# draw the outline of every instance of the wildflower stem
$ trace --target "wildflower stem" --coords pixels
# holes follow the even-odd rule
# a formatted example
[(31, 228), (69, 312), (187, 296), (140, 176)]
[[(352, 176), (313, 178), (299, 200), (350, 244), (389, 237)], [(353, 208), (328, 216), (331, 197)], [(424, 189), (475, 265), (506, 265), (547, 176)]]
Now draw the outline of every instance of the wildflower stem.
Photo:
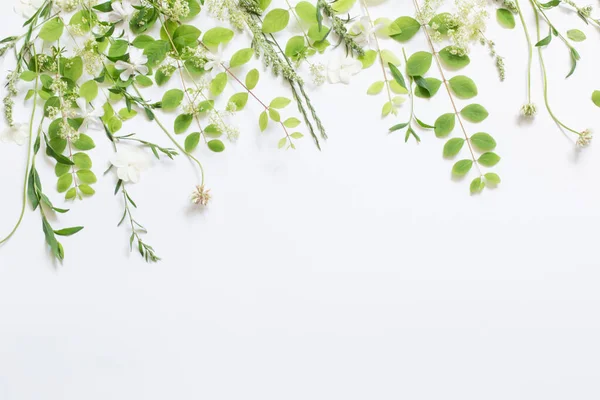
[[(159, 119), (154, 116), (154, 121), (161, 129), (176, 147), (191, 160), (197, 164), (201, 173), (201, 184), (204, 185), (205, 179), (204, 169), (200, 161), (179, 144), (164, 125), (161, 123)], [(143, 99), (143, 97), (136, 85), (132, 84), (131, 86), (139, 97)]]
[[(422, 24), (422, 28), (425, 34), (431, 51), (433, 55), (445, 88), (448, 95), (455, 115), (459, 123), (469, 150), (473, 162), (477, 167), (480, 176), (483, 176), (469, 138), (463, 122), (455, 102), (454, 97), (450, 89), (448, 81), (445, 76), (439, 56), (435, 49), (433, 42), (426, 27)], [(413, 3), (418, 14), (421, 12), (417, 0), (413, 0)]]
[(531, 105), (531, 74), (532, 70), (533, 50), (533, 46), (527, 25), (524, 18), (519, 2), (519, 0), (515, 0), (515, 2), (524, 32), (527, 41), (528, 49), (528, 62), (527, 85), (527, 103)]
[[(559, 120), (552, 110), (549, 102), (548, 93), (548, 84), (547, 73), (543, 56), (541, 47), (538, 47), (538, 53), (542, 72), (543, 88), (544, 100), (546, 108), (548, 112), (557, 125), (579, 136), (581, 135), (579, 132), (571, 128)], [(534, 9), (536, 20), (537, 39), (541, 41), (540, 26), (540, 19), (533, 0), (531, 0), (532, 5)]]
[[(0, 240), (0, 245), (6, 243), (16, 232), (20, 226), (24, 217), (27, 201), (27, 190), (30, 171), (33, 165), (32, 159), (33, 127), (37, 105), (39, 82), (39, 67), (37, 62), (36, 64), (36, 76), (33, 99), (33, 104), (29, 124), (29, 135), (27, 149), (27, 157), (24, 180), (23, 187), (21, 210), (18, 220), (11, 231), (7, 236)], [(36, 56), (35, 47), (32, 47), (34, 56)], [(40, 127), (41, 129), (41, 122)]]

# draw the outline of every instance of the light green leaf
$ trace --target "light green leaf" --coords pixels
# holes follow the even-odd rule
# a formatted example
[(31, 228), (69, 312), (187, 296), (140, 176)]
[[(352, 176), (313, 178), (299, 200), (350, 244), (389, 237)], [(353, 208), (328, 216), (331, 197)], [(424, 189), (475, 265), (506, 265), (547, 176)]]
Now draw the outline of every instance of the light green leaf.
[(251, 69), (246, 76), (245, 81), (246, 87), (250, 90), (254, 89), (256, 86), (259, 80), (259, 71), (256, 69)]
[(294, 128), (300, 125), (301, 121), (296, 118), (292, 117), (287, 119), (284, 121), (284, 126), (288, 128)]
[(452, 173), (456, 176), (463, 176), (467, 174), (471, 168), (474, 162), (470, 159), (465, 159), (459, 161), (455, 163), (452, 169)]
[(214, 152), (221, 152), (225, 150), (225, 146), (223, 142), (221, 140), (217, 139), (213, 139), (208, 142), (208, 148)]
[(598, 107), (600, 107), (600, 91), (597, 90), (592, 93), (592, 100), (594, 104)]
[(486, 133), (480, 132), (472, 135), (470, 140), (474, 147), (481, 151), (486, 151), (493, 150), (496, 146), (496, 142), (491, 135)]
[(501, 180), (499, 176), (495, 173), (487, 173), (483, 176), (485, 177), (485, 181), (487, 186), (493, 186), (497, 185), (501, 183)]
[(289, 22), (290, 16), (289, 11), (284, 9), (277, 8), (272, 10), (263, 18), (262, 33), (273, 33), (278, 32), (286, 28)]
[(81, 152), (73, 154), (73, 163), (74, 161), (76, 167), (80, 169), (90, 169), (92, 166), (92, 161), (90, 157), (86, 154)]
[(357, 0), (337, 0), (331, 4), (332, 8), (337, 12), (335, 13), (347, 13), (353, 7)]
[(291, 102), (291, 100), (287, 98), (283, 97), (275, 97), (271, 102), (269, 106), (273, 108), (280, 109), (287, 107)]
[(587, 39), (585, 33), (577, 29), (571, 29), (573, 30), (568, 30), (567, 33), (568, 38), (576, 42), (581, 42)]
[(232, 103), (236, 106), (236, 111), (238, 111), (242, 110), (245, 106), (248, 100), (248, 93), (246, 92), (240, 92), (231, 96), (228, 102), (228, 103)]
[(78, 149), (81, 150), (86, 151), (95, 148), (95, 144), (92, 138), (85, 134), (79, 134), (79, 139), (74, 142), (73, 141), (73, 146)]
[(91, 170), (87, 169), (81, 169), (76, 172), (77, 178), (78, 176), (79, 181), (85, 184), (92, 184), (97, 182), (97, 178), (96, 176)]
[(481, 192), (485, 186), (485, 182), (483, 181), (481, 177), (474, 178), (470, 185), (470, 193), (472, 194), (476, 194)]
[(367, 50), (363, 55), (358, 57), (358, 60), (361, 61), (363, 68), (364, 69), (368, 68), (374, 64), (377, 58), (378, 53), (374, 50)]
[(184, 97), (183, 91), (176, 89), (172, 89), (164, 93), (162, 100), (162, 108), (165, 110), (173, 110), (177, 108), (181, 103)]
[(301, 20), (307, 23), (317, 23), (316, 13), (317, 15), (316, 7), (308, 1), (300, 1), (295, 7), (296, 13)]
[(230, 62), (230, 66), (231, 68), (235, 67), (240, 66), (248, 62), (252, 57), (254, 53), (254, 50), (250, 48), (245, 48), (247, 49), (242, 49), (236, 52), (231, 58)]
[(98, 93), (98, 86), (96, 82), (97, 81), (91, 80), (90, 81), (83, 83), (80, 88), (80, 96), (84, 98), (88, 103), (92, 101), (97, 97)]
[(515, 25), (516, 25), (514, 15), (510, 10), (503, 8), (499, 8), (496, 13), (496, 17), (499, 24), (505, 28), (510, 29), (514, 29)]
[(423, 51), (419, 51), (410, 56), (407, 62), (407, 72), (409, 76), (421, 76), (425, 75), (430, 68), (432, 63), (432, 54), (428, 52)]
[(216, 96), (223, 92), (226, 86), (228, 79), (227, 73), (223, 72), (222, 72), (218, 74), (217, 74), (210, 84), (210, 91), (213, 96)]
[(421, 28), (420, 23), (416, 20), (408, 16), (404, 16), (397, 19), (390, 25), (389, 29), (393, 32), (398, 32), (393, 34), (389, 36), (397, 41), (401, 42), (405, 42), (411, 39)]
[(437, 137), (444, 137), (451, 133), (455, 126), (455, 113), (447, 113), (442, 115), (435, 121), (434, 126), (434, 132)]
[(261, 131), (267, 130), (266, 129), (268, 125), (269, 119), (267, 112), (268, 111), (264, 111), (260, 114), (259, 119), (259, 127)]
[(444, 158), (445, 157), (452, 157), (458, 154), (464, 145), (465, 139), (461, 138), (453, 138), (449, 140), (448, 140), (444, 146), (443, 151)]
[(482, 106), (478, 104), (472, 104), (463, 108), (460, 113), (465, 119), (471, 122), (475, 122), (476, 123), (481, 122), (487, 118), (489, 114), (487, 110)]
[(39, 37), (43, 40), (49, 42), (53, 42), (58, 40), (62, 35), (64, 28), (64, 24), (61, 18), (56, 17), (46, 22), (42, 27), (39, 33)]
[(478, 94), (477, 87), (471, 78), (461, 75), (453, 77), (449, 81), (450, 87), (456, 96), (463, 99), (468, 99), (474, 97)]
[(500, 157), (495, 153), (491, 152), (487, 152), (487, 153), (482, 154), (477, 161), (480, 164), (487, 167), (491, 167), (495, 165), (500, 161)]
[(277, 110), (269, 108), (269, 116), (272, 120), (276, 122), (280, 122), (281, 118), (279, 113)]
[(71, 186), (73, 182), (73, 175), (71, 174), (66, 174), (61, 176), (58, 180), (57, 185), (57, 190), (59, 193), (63, 193), (67, 191)]
[(383, 89), (385, 85), (385, 82), (381, 81), (379, 81), (374, 83), (368, 88), (367, 93), (367, 94), (371, 95), (375, 95), (380, 93)]
[(176, 117), (176, 118), (174, 122), (174, 130), (175, 134), (180, 134), (186, 132), (193, 120), (193, 115), (191, 114), (181, 114)]
[(454, 69), (459, 69), (465, 67), (470, 63), (470, 59), (468, 55), (463, 55), (453, 54), (453, 46), (447, 46), (438, 53), (442, 62), (447, 68)]
[(204, 44), (210, 47), (215, 47), (222, 43), (224, 44), (229, 42), (233, 37), (235, 33), (231, 30), (226, 28), (218, 27), (214, 27), (216, 28), (209, 29), (203, 36), (202, 40)]
[(184, 147), (186, 152), (190, 153), (194, 151), (198, 145), (201, 137), (201, 134), (198, 132), (194, 132), (187, 136), (184, 143)]

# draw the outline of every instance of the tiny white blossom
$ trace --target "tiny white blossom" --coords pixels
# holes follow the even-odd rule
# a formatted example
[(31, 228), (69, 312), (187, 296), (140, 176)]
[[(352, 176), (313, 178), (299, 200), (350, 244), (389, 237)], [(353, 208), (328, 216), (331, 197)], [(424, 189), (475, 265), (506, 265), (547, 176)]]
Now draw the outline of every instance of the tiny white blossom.
[(12, 142), (20, 146), (26, 143), (27, 139), (28, 139), (29, 135), (27, 124), (16, 123), (11, 127), (9, 127), (0, 134), (0, 141), (4, 143)]
[(206, 55), (209, 61), (205, 63), (204, 68), (205, 70), (210, 71), (213, 76), (219, 72), (222, 67), (223, 59), (223, 47), (220, 43), (216, 52), (208, 52)]
[(129, 62), (122, 61), (120, 60), (115, 63), (115, 67), (119, 70), (123, 70), (120, 75), (121, 80), (126, 81), (133, 75), (137, 72), (143, 75), (148, 74), (149, 70), (147, 66), (145, 65), (148, 61), (148, 57), (143, 54), (143, 50), (135, 48), (131, 48), (129, 52)]
[(137, 183), (140, 181), (141, 173), (149, 168), (151, 161), (149, 156), (141, 150), (137, 148), (123, 148), (111, 157), (110, 162), (117, 170), (117, 174), (118, 178), (125, 182)]
[(85, 132), (89, 129), (99, 131), (103, 130), (103, 125), (100, 120), (104, 113), (104, 111), (99, 107), (91, 108), (89, 104), (86, 100), (82, 98), (77, 98), (76, 103), (79, 108), (79, 117), (84, 119), (83, 120), (80, 130)]
[(362, 70), (362, 63), (358, 60), (349, 56), (342, 54), (342, 56), (333, 58), (329, 60), (327, 73), (330, 83), (340, 83), (348, 84), (350, 80), (351, 76), (355, 75)]

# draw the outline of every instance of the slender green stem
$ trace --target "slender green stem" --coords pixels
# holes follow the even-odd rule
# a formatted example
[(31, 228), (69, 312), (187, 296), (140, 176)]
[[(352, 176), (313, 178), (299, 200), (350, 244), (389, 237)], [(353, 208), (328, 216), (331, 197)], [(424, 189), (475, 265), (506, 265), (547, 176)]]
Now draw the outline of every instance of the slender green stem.
[[(177, 148), (191, 160), (195, 162), (198, 166), (200, 170), (201, 174), (201, 185), (204, 185), (205, 180), (205, 176), (204, 169), (202, 165), (199, 160), (190, 153), (183, 148), (175, 139), (164, 125), (160, 121), (155, 115), (154, 121), (161, 129)], [(135, 84), (132, 84), (132, 86), (138, 96), (143, 99), (143, 97), (141, 93)]]
[[(552, 110), (549, 102), (548, 93), (548, 84), (547, 73), (541, 48), (538, 48), (538, 53), (541, 67), (542, 71), (543, 89), (544, 99), (545, 105), (548, 112), (557, 125), (579, 136), (581, 135), (581, 133), (571, 128), (558, 119)], [(536, 19), (536, 25), (537, 37), (538, 41), (541, 40), (540, 27), (540, 18), (535, 5), (534, 0), (531, 0), (532, 6), (533, 6)]]
[[(8, 241), (16, 232), (20, 226), (24, 217), (27, 201), (27, 195), (28, 179), (31, 168), (32, 159), (33, 129), (37, 104), (39, 81), (39, 69), (36, 62), (36, 78), (33, 99), (33, 104), (29, 124), (29, 134), (27, 150), (27, 159), (23, 187), (21, 211), (18, 220), (9, 234), (0, 241), (0, 245)], [(35, 47), (33, 47), (34, 56), (35, 58)]]
[(515, 2), (524, 32), (527, 41), (528, 49), (528, 61), (527, 84), (527, 103), (531, 105), (531, 78), (532, 70), (533, 50), (533, 46), (527, 25), (524, 18), (519, 2), (519, 0), (515, 0)]

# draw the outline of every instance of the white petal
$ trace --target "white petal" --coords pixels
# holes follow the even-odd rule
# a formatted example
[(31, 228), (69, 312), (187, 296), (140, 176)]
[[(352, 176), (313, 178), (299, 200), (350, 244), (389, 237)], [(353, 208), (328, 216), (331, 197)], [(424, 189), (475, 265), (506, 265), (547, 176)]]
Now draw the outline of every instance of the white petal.
[(346, 66), (345, 67), (344, 69), (349, 73), (353, 75), (357, 74), (358, 73), (362, 70), (362, 63), (358, 60), (353, 59), (353, 62)]
[(340, 70), (338, 69), (328, 69), (327, 74), (329, 80), (331, 84), (339, 83), (340, 81)]
[(119, 60), (115, 63), (115, 67), (119, 70), (129, 69), (131, 66), (130, 64), (121, 60)]
[(77, 98), (76, 101), (77, 106), (79, 107), (83, 115), (86, 115), (87, 113), (87, 103), (85, 99), (81, 98)]
[(127, 81), (131, 76), (132, 74), (133, 76), (133, 71), (129, 69), (125, 69), (127, 70), (122, 71), (120, 75), (120, 79), (123, 81)]
[(129, 167), (128, 169), (128, 173), (130, 181), (133, 183), (138, 183), (140, 180), (140, 171), (135, 167)]
[(147, 75), (149, 71), (148, 67), (144, 65), (138, 65), (137, 68), (136, 68), (139, 73), (143, 75)]
[(340, 81), (345, 84), (349, 84), (351, 75), (346, 69), (342, 69), (340, 72), (339, 77), (340, 75)]
[(128, 167), (121, 167), (117, 169), (117, 177), (125, 182), (129, 182)]

